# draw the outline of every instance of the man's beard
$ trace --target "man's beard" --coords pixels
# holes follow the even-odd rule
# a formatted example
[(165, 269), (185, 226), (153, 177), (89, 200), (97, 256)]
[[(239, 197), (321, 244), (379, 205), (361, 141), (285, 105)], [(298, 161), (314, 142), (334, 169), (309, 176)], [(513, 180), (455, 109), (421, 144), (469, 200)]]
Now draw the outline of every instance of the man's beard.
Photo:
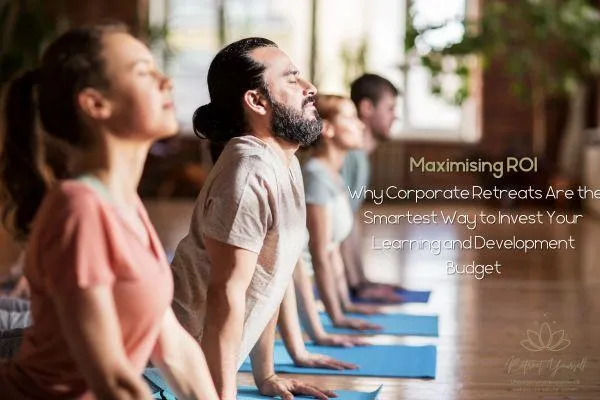
[[(316, 112), (314, 119), (307, 119), (303, 113), (276, 101), (271, 98), (270, 101), (272, 108), (272, 112), (271, 127), (273, 135), (295, 144), (302, 146), (308, 146), (318, 139), (322, 130), (322, 120)], [(306, 99), (303, 103), (303, 111), (308, 103), (315, 100), (311, 97)]]

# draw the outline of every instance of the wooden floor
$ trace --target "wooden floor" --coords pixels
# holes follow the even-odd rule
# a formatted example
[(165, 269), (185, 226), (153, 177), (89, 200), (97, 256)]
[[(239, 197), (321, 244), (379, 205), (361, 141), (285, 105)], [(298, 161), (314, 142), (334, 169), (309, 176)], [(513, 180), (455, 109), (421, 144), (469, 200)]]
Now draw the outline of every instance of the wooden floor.
[[(369, 339), (374, 343), (437, 344), (437, 378), (432, 380), (334, 377), (330, 376), (298, 376), (303, 379), (328, 388), (371, 391), (384, 384), (380, 398), (384, 400), (425, 400), (578, 399), (600, 399), (600, 219), (587, 215), (576, 225), (496, 225), (478, 226), (475, 231), (456, 225), (363, 225), (363, 248), (369, 274), (373, 279), (401, 283), (409, 288), (433, 290), (429, 304), (400, 306), (396, 308), (407, 312), (439, 315), (439, 338), (376, 337)], [(575, 240), (576, 250), (533, 251), (526, 254), (516, 250), (470, 250), (447, 251), (437, 256), (428, 251), (371, 250), (371, 236), (388, 239), (465, 239), (471, 235), (480, 235), (490, 239), (509, 239), (514, 235), (523, 239), (566, 239), (571, 235)], [(186, 230), (191, 202), (168, 204), (148, 203), (149, 211), (167, 247), (172, 247)], [(520, 345), (530, 330), (539, 332), (543, 323), (549, 323), (554, 344), (560, 340), (560, 331), (564, 329), (564, 338), (571, 343), (561, 351), (529, 351)], [(501, 263), (501, 275), (491, 275), (479, 281), (472, 276), (447, 275), (446, 264), (450, 259), (463, 265), (473, 261), (479, 264)], [(445, 205), (378, 207), (374, 212), (391, 214), (414, 213), (426, 214), (440, 210), (474, 214), (484, 210), (492, 212), (497, 210), (473, 207)], [(252, 384), (250, 375), (240, 374), (240, 383)], [(549, 365), (560, 367), (552, 374)], [(404, 360), (389, 360), (400, 364)], [(535, 361), (552, 360), (541, 364)]]

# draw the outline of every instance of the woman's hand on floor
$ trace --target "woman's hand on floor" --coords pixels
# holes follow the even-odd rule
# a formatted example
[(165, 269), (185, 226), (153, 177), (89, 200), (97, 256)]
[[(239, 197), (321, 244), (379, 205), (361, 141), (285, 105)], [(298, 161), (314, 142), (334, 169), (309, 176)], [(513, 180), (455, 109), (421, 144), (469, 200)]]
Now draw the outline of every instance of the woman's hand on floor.
[(396, 291), (398, 290), (403, 291), (407, 290), (404, 286), (397, 284), (392, 284), (386, 283), (376, 282), (369, 280), (365, 280), (362, 284), (363, 287), (368, 287), (383, 288), (387, 290)]
[(349, 348), (357, 346), (365, 346), (370, 344), (360, 337), (349, 335), (326, 334), (319, 337), (313, 341), (318, 345), (325, 346), (342, 347)]
[(378, 306), (362, 304), (358, 304), (352, 303), (346, 307), (344, 311), (348, 313), (353, 313), (358, 314), (369, 315), (382, 314), (382, 308)]
[(338, 370), (353, 370), (358, 369), (358, 366), (354, 364), (341, 361), (325, 355), (315, 353), (305, 352), (294, 359), (294, 363), (296, 366), (310, 368), (318, 368)]
[(344, 317), (343, 318), (332, 322), (335, 327), (353, 329), (361, 331), (372, 330), (380, 330), (383, 328), (376, 324), (370, 323), (364, 320)]
[(295, 395), (306, 395), (315, 397), (322, 400), (326, 400), (329, 398), (335, 398), (338, 396), (331, 391), (322, 389), (295, 379), (290, 379), (279, 377), (278, 375), (274, 375), (263, 381), (259, 386), (259, 390), (262, 395), (274, 397), (279, 396), (284, 400), (293, 400)]
[(396, 293), (394, 289), (390, 286), (380, 285), (382, 286), (365, 286), (357, 290), (357, 298), (364, 301), (369, 301), (381, 303), (391, 304), (395, 304), (402, 303), (404, 300), (402, 296)]

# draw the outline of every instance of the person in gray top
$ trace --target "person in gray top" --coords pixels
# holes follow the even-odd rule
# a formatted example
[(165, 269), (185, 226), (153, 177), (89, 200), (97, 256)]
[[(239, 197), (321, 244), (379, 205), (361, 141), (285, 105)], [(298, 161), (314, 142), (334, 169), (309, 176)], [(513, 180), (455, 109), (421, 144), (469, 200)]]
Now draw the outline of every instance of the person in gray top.
[(363, 134), (364, 126), (358, 118), (355, 108), (350, 99), (335, 95), (318, 95), (317, 100), (317, 109), (324, 122), (323, 134), (311, 147), (311, 154), (301, 169), (304, 177), (307, 210), (307, 226), (309, 237), (303, 259), (310, 269), (314, 270), (318, 291), (330, 318), (335, 326), (357, 329), (375, 329), (379, 327), (358, 319), (347, 318), (343, 312), (362, 313), (368, 314), (379, 312), (376, 307), (355, 304), (351, 302), (340, 251), (340, 244), (350, 233), (353, 223), (353, 213), (343, 186), (343, 182), (340, 171), (346, 153), (351, 149), (358, 148), (363, 142)]
[(305, 241), (306, 215), (303, 184), (299, 163), (295, 155), (300, 145), (309, 145), (320, 135), (322, 125), (314, 104), (316, 88), (301, 76), (290, 58), (271, 41), (263, 38), (246, 38), (228, 45), (215, 56), (208, 71), (208, 86), (211, 102), (198, 108), (193, 117), (194, 132), (202, 138), (209, 138), (214, 165), (198, 197), (193, 214), (189, 232), (178, 245), (172, 263), (175, 288), (173, 308), (180, 322), (202, 346), (220, 398), (224, 400), (236, 399), (236, 372), (247, 356), (251, 358), (256, 385), (262, 394), (290, 399), (296, 394), (306, 394), (325, 399), (336, 395), (297, 380), (280, 377), (274, 373), (273, 352), (275, 329), (279, 308)]

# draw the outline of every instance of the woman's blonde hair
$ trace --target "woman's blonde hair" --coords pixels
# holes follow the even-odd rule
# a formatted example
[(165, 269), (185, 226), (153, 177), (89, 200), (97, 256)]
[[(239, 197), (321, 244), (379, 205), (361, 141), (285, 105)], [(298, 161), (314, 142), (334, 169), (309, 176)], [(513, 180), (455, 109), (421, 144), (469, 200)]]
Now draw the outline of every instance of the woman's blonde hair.
[(341, 104), (347, 101), (352, 101), (348, 98), (340, 95), (328, 94), (318, 94), (316, 97), (316, 107), (319, 114), (322, 119), (327, 121), (332, 122), (335, 118), (341, 111)]

